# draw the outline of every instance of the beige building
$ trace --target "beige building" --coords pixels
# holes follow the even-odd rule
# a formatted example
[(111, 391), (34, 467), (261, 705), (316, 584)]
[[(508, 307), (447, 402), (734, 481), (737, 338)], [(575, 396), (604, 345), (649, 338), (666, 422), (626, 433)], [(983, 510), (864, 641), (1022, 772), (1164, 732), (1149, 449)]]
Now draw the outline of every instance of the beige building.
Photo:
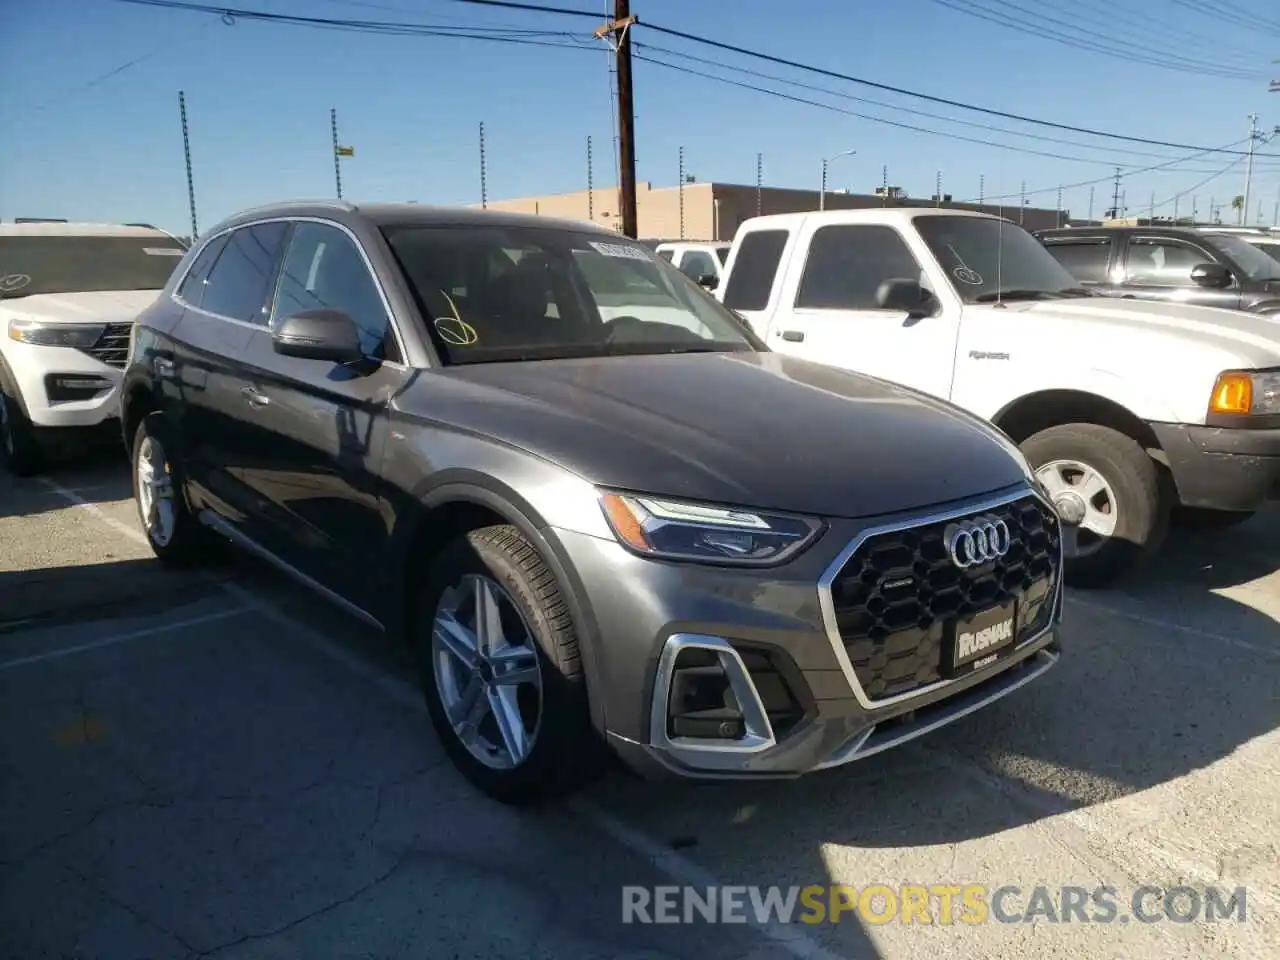
[[(637, 215), (639, 238), (654, 240), (731, 240), (741, 222), (753, 216), (818, 210), (819, 191), (762, 187), (706, 182), (687, 184), (682, 191), (677, 187), (656, 188), (649, 182), (637, 183)], [(621, 230), (617, 187), (610, 187), (560, 194), (492, 201), (487, 204), (490, 209), (585, 220)], [(827, 209), (861, 209), (886, 205), (924, 207), (936, 206), (934, 199), (893, 197), (829, 192), (826, 196)], [(1066, 211), (1027, 207), (1021, 212), (1021, 222), (1029, 231), (1068, 224), (1071, 218)], [(1019, 223), (1019, 207), (944, 202), (950, 208), (993, 213)]]

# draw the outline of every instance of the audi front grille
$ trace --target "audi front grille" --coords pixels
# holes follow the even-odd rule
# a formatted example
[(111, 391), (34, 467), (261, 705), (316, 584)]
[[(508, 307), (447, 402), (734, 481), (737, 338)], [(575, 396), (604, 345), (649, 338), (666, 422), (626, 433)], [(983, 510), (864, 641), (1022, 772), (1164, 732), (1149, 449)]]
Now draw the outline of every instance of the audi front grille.
[[(918, 525), (875, 533), (860, 544), (830, 581), (830, 610), (843, 647), (865, 699), (873, 703), (900, 697), (946, 679), (944, 654), (950, 626), (958, 620), (1016, 600), (1015, 647), (1041, 633), (1051, 623), (1060, 569), (1060, 528), (1054, 511), (1034, 494)], [(950, 553), (949, 542), (966, 524), (995, 526), (1002, 533), (998, 546), (1008, 546), (1004, 555), (963, 568)], [(962, 562), (971, 561), (961, 548)]]
[(126, 365), (132, 324), (127, 322), (107, 324), (105, 331), (93, 347), (85, 348), (83, 352), (112, 367), (123, 369)]

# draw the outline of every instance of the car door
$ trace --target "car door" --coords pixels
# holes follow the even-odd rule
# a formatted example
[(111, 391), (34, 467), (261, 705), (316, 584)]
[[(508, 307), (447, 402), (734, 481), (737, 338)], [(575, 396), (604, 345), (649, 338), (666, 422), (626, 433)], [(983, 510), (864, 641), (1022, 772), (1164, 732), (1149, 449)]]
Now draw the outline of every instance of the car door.
[(717, 288), (716, 295), (723, 305), (743, 318), (758, 336), (765, 337), (772, 311), (776, 310), (781, 302), (777, 278), (792, 236), (790, 229), (765, 228), (746, 232), (738, 237), (729, 263), (727, 281)]
[[(784, 305), (777, 312), (766, 342), (773, 350), (869, 374), (945, 398), (950, 394), (961, 308), (930, 278), (898, 229), (886, 224), (828, 224), (812, 228), (799, 239), (805, 262), (798, 279), (790, 276), (783, 290)], [(938, 296), (942, 311), (933, 317), (909, 318), (904, 311), (879, 308), (876, 291), (888, 279), (913, 279)]]
[(175, 397), (169, 408), (174, 411), (196, 507), (210, 509), (233, 526), (248, 534), (260, 524), (260, 504), (244, 481), (245, 430), (248, 426), (241, 365), (255, 331), (264, 323), (278, 257), (289, 224), (276, 221), (240, 227), (210, 241), (177, 291), (177, 298), (186, 309), (174, 332), (174, 351), (165, 389)]
[(1112, 235), (1077, 235), (1073, 233), (1070, 237), (1050, 237), (1043, 240), (1044, 246), (1082, 286), (1103, 294), (1110, 294), (1112, 290), (1112, 271), (1116, 263), (1116, 237)]
[(1123, 275), (1116, 289), (1119, 296), (1234, 309), (1240, 306), (1240, 290), (1238, 278), (1230, 286), (1223, 289), (1201, 287), (1191, 279), (1191, 270), (1199, 264), (1223, 262), (1206, 247), (1178, 237), (1145, 236), (1136, 234), (1129, 237), (1126, 247)]
[[(387, 545), (387, 528), (377, 471), (388, 436), (386, 406), (410, 375), (385, 296), (355, 236), (333, 222), (298, 220), (287, 243), (268, 324), (251, 340), (244, 379), (261, 445), (253, 449), (247, 483), (268, 506), (271, 523), (262, 544), (284, 562), (365, 611), (373, 611)], [(319, 308), (340, 309), (357, 323), (367, 360), (364, 364), (349, 365), (283, 356), (273, 351), (271, 327), (293, 313)]]

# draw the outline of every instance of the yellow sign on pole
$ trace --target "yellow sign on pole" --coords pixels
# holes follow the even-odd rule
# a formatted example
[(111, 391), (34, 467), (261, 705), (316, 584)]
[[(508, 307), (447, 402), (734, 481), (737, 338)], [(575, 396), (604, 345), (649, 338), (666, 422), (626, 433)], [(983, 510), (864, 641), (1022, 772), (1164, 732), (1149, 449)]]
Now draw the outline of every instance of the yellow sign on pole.
[(354, 147), (350, 146), (338, 146), (336, 149), (337, 155), (341, 157), (354, 157)]

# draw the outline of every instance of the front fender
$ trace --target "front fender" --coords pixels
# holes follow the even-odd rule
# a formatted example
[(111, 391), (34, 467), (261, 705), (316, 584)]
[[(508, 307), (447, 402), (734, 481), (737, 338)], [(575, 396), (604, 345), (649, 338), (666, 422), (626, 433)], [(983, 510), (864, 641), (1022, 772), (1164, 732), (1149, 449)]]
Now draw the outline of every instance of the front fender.
[[(1092, 368), (1083, 370), (1048, 370), (1032, 376), (1011, 379), (1003, 390), (989, 393), (984, 409), (974, 411), (986, 419), (997, 421), (1016, 403), (1033, 394), (1063, 391), (1093, 395), (1117, 404), (1143, 421), (1177, 423), (1203, 421), (1212, 383), (1204, 388), (1202, 401), (1193, 408), (1184, 400), (1174, 403), (1173, 390), (1153, 391), (1141, 382), (1106, 370)], [(1178, 391), (1190, 396), (1185, 384), (1169, 384)]]

